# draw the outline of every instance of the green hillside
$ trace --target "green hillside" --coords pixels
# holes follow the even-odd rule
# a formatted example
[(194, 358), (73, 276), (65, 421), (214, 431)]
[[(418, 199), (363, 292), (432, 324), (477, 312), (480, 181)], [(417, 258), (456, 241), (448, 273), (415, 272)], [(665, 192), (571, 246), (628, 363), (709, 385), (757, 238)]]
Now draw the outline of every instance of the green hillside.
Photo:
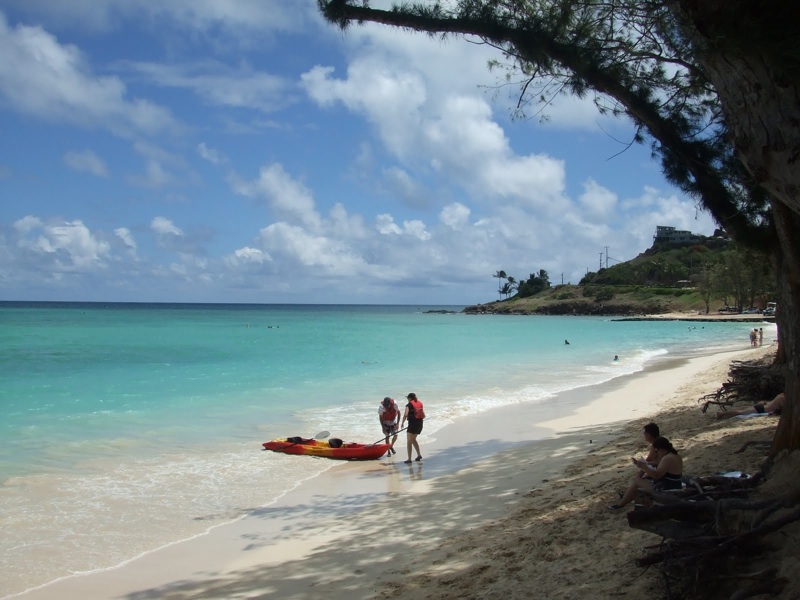
[[(695, 239), (691, 244), (658, 243), (633, 259), (587, 274), (578, 285), (550, 286), (546, 272), (540, 270), (518, 284), (513, 276), (506, 279), (512, 283), (500, 286), (509, 298), (470, 307), (465, 311), (470, 313), (617, 315), (629, 316), (675, 312), (716, 312), (726, 306), (744, 308), (752, 306), (763, 309), (774, 297), (774, 280), (771, 266), (764, 256), (741, 247), (721, 237)], [(500, 271), (495, 276), (502, 282), (499, 276), (505, 272)]]
[(676, 312), (705, 312), (705, 304), (697, 290), (674, 288), (657, 288), (638, 286), (605, 286), (559, 285), (525, 298), (514, 297), (509, 299), (468, 307), (465, 312), (506, 314), (595, 315), (623, 315), (627, 316)]

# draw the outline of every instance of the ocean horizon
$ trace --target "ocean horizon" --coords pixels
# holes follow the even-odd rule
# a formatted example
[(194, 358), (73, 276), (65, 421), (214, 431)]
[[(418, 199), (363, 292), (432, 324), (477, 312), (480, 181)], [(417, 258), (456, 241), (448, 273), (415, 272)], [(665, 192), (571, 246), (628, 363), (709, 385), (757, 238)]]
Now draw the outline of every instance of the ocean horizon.
[(74, 574), (111, 568), (160, 547), (193, 537), (266, 505), (338, 463), (321, 459), (280, 460), (260, 448), (265, 440), (293, 435), (312, 436), (324, 429), (348, 441), (374, 442), (382, 437), (376, 421), (378, 403), (387, 394), (400, 402), (412, 390), (426, 405), (425, 437), (434, 438), (437, 431), (462, 417), (517, 403), (545, 402), (560, 392), (595, 385), (643, 370), (655, 360), (747, 347), (750, 323), (709, 323), (622, 321), (599, 317), (463, 315), (463, 306), (411, 305), (291, 305), (71, 302), (0, 302), (0, 403), (3, 418), (0, 478), (4, 506), (0, 566), (5, 574), (0, 596), (6, 596)]

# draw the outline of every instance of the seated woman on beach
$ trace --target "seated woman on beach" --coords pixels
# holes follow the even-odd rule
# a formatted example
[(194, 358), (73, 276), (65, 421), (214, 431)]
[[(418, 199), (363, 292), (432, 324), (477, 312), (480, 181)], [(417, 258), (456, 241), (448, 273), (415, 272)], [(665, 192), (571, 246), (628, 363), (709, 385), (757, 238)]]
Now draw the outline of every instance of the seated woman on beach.
[(762, 401), (757, 403), (753, 406), (742, 409), (716, 413), (716, 419), (730, 418), (737, 416), (753, 414), (764, 414), (780, 416), (784, 401), (784, 392), (781, 392), (770, 401)]
[[(644, 460), (645, 463), (654, 468), (657, 467), (657, 456), (655, 448), (653, 446), (654, 441), (660, 436), (660, 430), (657, 424), (652, 421), (643, 427), (643, 436), (646, 443), (649, 444), (649, 450), (648, 454)], [(645, 477), (647, 476), (641, 469), (639, 472), (639, 477)]]
[(616, 511), (624, 507), (634, 499), (639, 491), (650, 491), (657, 487), (662, 490), (680, 489), (682, 485), (682, 459), (667, 438), (660, 436), (654, 440), (652, 446), (657, 464), (654, 468), (643, 459), (632, 458), (633, 463), (643, 472), (644, 476), (637, 473), (632, 482), (617, 504), (608, 505), (608, 509)]

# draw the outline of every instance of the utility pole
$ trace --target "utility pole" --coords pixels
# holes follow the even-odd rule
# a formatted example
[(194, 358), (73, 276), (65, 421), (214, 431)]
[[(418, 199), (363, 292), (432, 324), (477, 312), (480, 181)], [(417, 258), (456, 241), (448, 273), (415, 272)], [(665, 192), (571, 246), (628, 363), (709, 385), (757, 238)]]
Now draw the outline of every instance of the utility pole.
[(564, 283), (564, 275), (562, 271), (561, 276), (561, 284), (563, 287)]
[(599, 269), (602, 269), (603, 267), (603, 252), (600, 252), (599, 255)]
[(609, 246), (605, 246), (605, 254), (606, 256), (605, 260), (605, 264), (606, 270), (608, 267), (608, 252)]

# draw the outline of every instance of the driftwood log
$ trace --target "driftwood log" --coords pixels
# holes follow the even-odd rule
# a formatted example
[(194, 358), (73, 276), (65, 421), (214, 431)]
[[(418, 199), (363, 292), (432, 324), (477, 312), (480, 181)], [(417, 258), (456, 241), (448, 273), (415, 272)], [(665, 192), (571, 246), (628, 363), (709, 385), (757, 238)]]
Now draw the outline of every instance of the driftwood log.
[(760, 595), (778, 595), (789, 581), (777, 576), (777, 569), (769, 568), (756, 571), (748, 568), (754, 555), (770, 549), (765, 537), (792, 523), (800, 521), (800, 487), (780, 496), (752, 499), (748, 497), (765, 478), (770, 465), (766, 464), (763, 470), (751, 477), (729, 477), (717, 475), (687, 478), (683, 489), (669, 492), (648, 492), (642, 499), (650, 505), (639, 504), (627, 516), (629, 526), (662, 537), (660, 544), (646, 548), (646, 554), (635, 561), (638, 567), (660, 567), (665, 598), (747, 598)]
[[(780, 497), (756, 500), (738, 497), (754, 488), (751, 480), (732, 479), (730, 485), (714, 486), (709, 484), (719, 478), (705, 478), (706, 484), (682, 497), (664, 493), (653, 495), (654, 504), (648, 507), (638, 507), (627, 515), (630, 527), (650, 532), (662, 537), (661, 544), (646, 549), (650, 552), (635, 561), (639, 567), (661, 566), (666, 598), (710, 598), (717, 597), (746, 598), (761, 594), (779, 594), (788, 581), (778, 577), (775, 569), (743, 573), (742, 568), (747, 566), (753, 554), (765, 548), (764, 537), (800, 520), (800, 491), (795, 491)], [(746, 519), (735, 519), (738, 523), (746, 522), (750, 525), (727, 530), (726, 522), (733, 513), (746, 514)], [(713, 491), (720, 497), (714, 499), (703, 499)]]
[(784, 390), (785, 382), (785, 377), (780, 367), (772, 366), (772, 357), (767, 357), (758, 361), (733, 361), (729, 370), (727, 381), (717, 390), (700, 398), (699, 402), (703, 403), (702, 412), (706, 412), (711, 405), (716, 406), (723, 411), (737, 402), (743, 402), (754, 403), (760, 400), (769, 400)]

